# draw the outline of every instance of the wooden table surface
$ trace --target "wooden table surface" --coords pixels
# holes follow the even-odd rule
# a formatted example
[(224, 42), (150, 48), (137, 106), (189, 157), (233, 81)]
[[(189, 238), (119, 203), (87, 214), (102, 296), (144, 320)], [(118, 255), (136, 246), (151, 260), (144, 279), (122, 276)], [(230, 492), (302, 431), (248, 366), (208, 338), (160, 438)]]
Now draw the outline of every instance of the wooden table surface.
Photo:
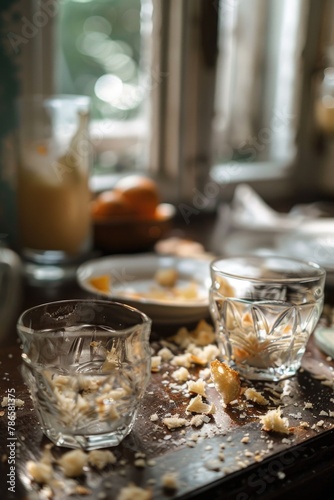
[[(54, 490), (52, 498), (116, 499), (122, 487), (131, 482), (144, 488), (150, 487), (153, 493), (152, 498), (161, 500), (174, 499), (200, 498), (245, 500), (254, 498), (269, 499), (298, 495), (302, 498), (334, 498), (329, 489), (334, 486), (334, 411), (334, 386), (330, 385), (334, 376), (334, 362), (318, 349), (311, 337), (303, 362), (303, 367), (296, 376), (271, 386), (260, 382), (250, 384), (270, 398), (276, 391), (283, 391), (281, 410), (295, 431), (287, 436), (262, 432), (259, 417), (268, 410), (256, 405), (248, 406), (243, 399), (239, 405), (223, 408), (214, 387), (208, 388), (208, 398), (216, 403), (217, 413), (199, 428), (189, 426), (169, 431), (161, 420), (168, 414), (184, 416), (189, 397), (182, 391), (175, 391), (170, 384), (172, 371), (169, 363), (163, 363), (161, 370), (153, 374), (132, 432), (120, 445), (113, 449), (118, 461), (99, 472), (91, 468), (75, 482), (87, 488), (87, 495), (65, 493), (64, 489)], [(8, 420), (6, 407), (0, 419), (1, 499), (48, 498), (46, 490), (31, 482), (26, 469), (26, 460), (39, 460), (44, 447), (49, 441), (42, 433), (28, 392), (20, 373), (20, 350), (14, 324), (11, 335), (0, 350), (0, 400), (10, 388), (15, 390), (15, 397), (24, 401), (24, 407), (16, 409), (15, 434), (15, 493), (8, 492), (9, 454), (8, 443), (14, 442), (8, 431)], [(60, 286), (33, 287), (23, 282), (21, 299), (18, 306), (18, 312), (36, 304), (66, 298), (89, 297), (74, 281)], [(173, 335), (182, 324), (163, 328), (153, 324), (152, 347), (156, 352), (169, 335)], [(173, 492), (164, 490), (160, 481), (166, 471), (177, 472), (178, 489)], [(325, 324), (332, 323), (331, 311), (328, 305), (322, 320)], [(55, 446), (52, 450), (55, 459), (68, 450)], [(135, 465), (138, 452), (144, 457), (145, 466)], [(199, 367), (189, 370), (197, 378)], [(328, 290), (327, 297), (332, 304), (332, 290)], [(158, 422), (151, 421), (152, 414), (158, 414)], [(62, 471), (57, 470), (58, 478), (63, 481)], [(196, 232), (193, 226), (191, 235), (195, 238)], [(209, 232), (210, 226), (204, 222), (205, 229)], [(249, 386), (249, 382), (243, 381), (243, 387)]]

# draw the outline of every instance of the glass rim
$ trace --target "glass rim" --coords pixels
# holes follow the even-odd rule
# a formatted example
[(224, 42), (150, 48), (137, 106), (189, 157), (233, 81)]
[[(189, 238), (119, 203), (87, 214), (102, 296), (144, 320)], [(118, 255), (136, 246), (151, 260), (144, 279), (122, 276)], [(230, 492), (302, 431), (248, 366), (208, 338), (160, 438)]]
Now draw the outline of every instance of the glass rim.
[[(210, 270), (221, 275), (235, 279), (266, 283), (274, 282), (277, 283), (291, 283), (310, 282), (325, 278), (326, 274), (326, 270), (320, 265), (313, 261), (297, 259), (292, 257), (278, 256), (269, 254), (267, 255), (238, 255), (231, 257), (218, 257), (210, 262)], [(281, 262), (288, 262), (298, 264), (305, 267), (305, 274), (302, 276), (288, 276), (288, 270), (286, 276), (258, 277), (244, 274), (229, 272), (215, 267), (217, 263), (225, 261), (228, 262), (239, 262), (243, 261), (247, 263), (247, 260), (252, 261), (252, 260), (258, 263), (267, 261), (269, 259), (274, 259)]]
[(18, 102), (49, 101), (62, 100), (66, 102), (70, 100), (77, 101), (75, 100), (90, 102), (92, 98), (88, 95), (82, 94), (57, 93), (46, 94), (37, 93), (30, 94), (26, 94), (18, 96), (16, 100)]
[[(89, 304), (100, 305), (104, 307), (111, 307), (115, 306), (128, 311), (131, 313), (135, 313), (141, 318), (142, 322), (140, 325), (146, 325), (150, 326), (152, 323), (152, 319), (147, 315), (143, 312), (136, 308), (130, 305), (123, 303), (115, 301), (110, 301), (99, 299), (62, 299), (62, 300), (47, 302), (36, 305), (29, 308), (23, 311), (19, 316), (16, 323), (16, 327), (21, 331), (28, 334), (32, 334), (40, 331), (31, 327), (26, 326), (23, 322), (26, 316), (34, 312), (44, 308), (48, 306), (56, 305), (77, 304)], [(128, 326), (119, 331), (125, 332), (128, 330), (133, 328), (133, 326)], [(44, 332), (46, 335), (52, 333), (52, 329), (51, 331)]]

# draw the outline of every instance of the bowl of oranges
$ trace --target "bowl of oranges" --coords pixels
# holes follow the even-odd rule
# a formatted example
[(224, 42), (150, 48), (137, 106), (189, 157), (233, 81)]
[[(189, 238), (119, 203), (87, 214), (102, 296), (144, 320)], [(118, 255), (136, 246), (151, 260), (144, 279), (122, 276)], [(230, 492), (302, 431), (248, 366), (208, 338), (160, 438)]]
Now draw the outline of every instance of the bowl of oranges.
[(175, 213), (175, 207), (167, 203), (161, 203), (158, 187), (154, 180), (146, 176), (133, 174), (121, 178), (115, 184), (113, 188), (99, 193), (93, 200), (91, 206), (91, 212), (93, 223), (95, 247), (103, 251), (117, 253), (135, 252), (149, 250), (160, 239), (166, 236), (172, 227), (172, 223)]

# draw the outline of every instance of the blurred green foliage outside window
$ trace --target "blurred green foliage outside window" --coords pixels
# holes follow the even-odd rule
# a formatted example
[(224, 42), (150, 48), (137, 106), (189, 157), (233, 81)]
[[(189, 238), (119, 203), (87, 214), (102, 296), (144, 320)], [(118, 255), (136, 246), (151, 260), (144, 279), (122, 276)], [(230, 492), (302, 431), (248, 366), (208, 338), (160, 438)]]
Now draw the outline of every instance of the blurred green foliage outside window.
[(145, 85), (141, 82), (143, 78), (141, 64), (143, 45), (141, 20), (150, 13), (142, 9), (141, 0), (62, 0), (60, 8), (59, 30), (58, 35), (60, 40), (58, 58), (58, 87), (62, 93), (91, 95), (92, 101), (92, 117), (125, 120), (137, 117), (145, 97)]

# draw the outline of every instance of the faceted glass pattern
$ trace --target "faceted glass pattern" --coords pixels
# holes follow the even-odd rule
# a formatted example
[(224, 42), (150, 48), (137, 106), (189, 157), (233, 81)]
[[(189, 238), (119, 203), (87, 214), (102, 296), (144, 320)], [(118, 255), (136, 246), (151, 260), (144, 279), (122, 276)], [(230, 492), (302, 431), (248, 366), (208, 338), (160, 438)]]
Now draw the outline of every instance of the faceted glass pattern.
[(117, 445), (132, 429), (140, 402), (150, 377), (150, 366), (151, 360), (149, 342), (151, 322), (149, 318), (135, 309), (124, 305), (105, 301), (64, 301), (59, 303), (51, 303), (26, 311), (19, 320), (18, 329), (23, 345), (23, 375), (29, 387), (44, 432), (55, 444), (74, 448), (79, 447), (87, 450)]
[(317, 323), (323, 307), (325, 272), (318, 265), (282, 258), (247, 257), (235, 259), (223, 259), (214, 261), (211, 266), (212, 285), (210, 291), (210, 309), (223, 359), (233, 366), (247, 379), (278, 380), (294, 375), (300, 366), (301, 360), (306, 348), (307, 342)]

